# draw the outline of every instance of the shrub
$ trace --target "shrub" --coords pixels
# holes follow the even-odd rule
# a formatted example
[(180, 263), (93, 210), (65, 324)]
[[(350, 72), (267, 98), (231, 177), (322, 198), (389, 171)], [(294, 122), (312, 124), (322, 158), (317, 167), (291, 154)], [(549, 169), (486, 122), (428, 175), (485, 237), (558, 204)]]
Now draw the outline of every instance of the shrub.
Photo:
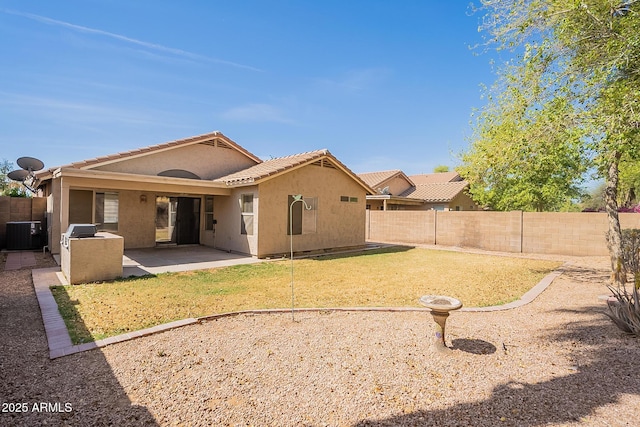
[(609, 299), (608, 304), (609, 312), (605, 313), (616, 325), (620, 329), (625, 332), (640, 336), (640, 302), (638, 292), (638, 288), (634, 286), (630, 295), (626, 289), (617, 290), (609, 286), (613, 294), (615, 299)]
[(609, 286), (614, 298), (607, 301), (609, 312), (605, 313), (614, 323), (620, 329), (628, 333), (640, 336), (640, 300), (639, 296), (640, 280), (640, 229), (626, 229), (622, 231), (622, 238), (621, 242), (622, 250), (622, 262), (624, 269), (627, 273), (632, 273), (634, 278), (634, 285), (631, 294), (624, 287), (616, 289)]

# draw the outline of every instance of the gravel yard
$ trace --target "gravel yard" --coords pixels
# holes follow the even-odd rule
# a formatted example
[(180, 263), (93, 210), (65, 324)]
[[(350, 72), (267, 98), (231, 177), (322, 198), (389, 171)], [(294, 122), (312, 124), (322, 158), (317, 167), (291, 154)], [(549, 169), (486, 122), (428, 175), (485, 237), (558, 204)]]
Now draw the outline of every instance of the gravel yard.
[[(428, 313), (344, 312), (299, 313), (294, 324), (289, 314), (242, 315), (220, 319), (50, 361), (42, 323), (28, 269), (0, 273), (0, 368), (4, 381), (0, 381), (1, 425), (164, 425), (348, 426), (445, 425), (508, 426), (636, 426), (640, 411), (639, 340), (622, 334), (603, 313), (605, 305), (597, 296), (606, 293), (607, 259), (585, 258), (577, 261), (531, 304), (512, 310), (481, 313), (454, 312), (447, 323), (447, 341), (454, 349), (446, 356), (436, 353), (430, 344), (434, 326)], [(26, 403), (27, 413), (5, 412), (9, 403)], [(49, 412), (33, 411), (40, 402), (49, 403)]]

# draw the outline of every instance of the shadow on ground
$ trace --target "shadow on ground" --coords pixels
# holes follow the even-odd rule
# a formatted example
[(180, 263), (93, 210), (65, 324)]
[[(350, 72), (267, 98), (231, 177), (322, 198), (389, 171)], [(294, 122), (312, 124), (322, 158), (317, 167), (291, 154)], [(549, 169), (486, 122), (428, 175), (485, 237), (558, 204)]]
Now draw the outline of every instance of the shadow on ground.
[(492, 344), (486, 341), (478, 339), (453, 339), (451, 349), (463, 351), (469, 353), (482, 355), (483, 354), (492, 354), (496, 352), (496, 347)]
[(0, 341), (0, 370), (2, 377), (0, 384), (0, 402), (15, 405), (4, 407), (0, 415), (0, 425), (23, 426), (50, 425), (140, 425), (153, 426), (157, 424), (148, 410), (144, 407), (133, 404), (118, 381), (108, 362), (100, 351), (95, 350), (50, 361), (46, 336), (29, 269), (13, 271), (0, 271)]
[[(379, 420), (365, 420), (355, 425), (364, 426), (471, 425), (476, 426), (535, 426), (579, 423), (607, 405), (617, 403), (624, 394), (640, 394), (640, 383), (637, 376), (637, 361), (640, 354), (640, 340), (623, 334), (603, 315), (599, 321), (569, 323), (563, 331), (548, 331), (548, 339), (563, 342), (569, 348), (574, 343), (588, 344), (579, 346), (582, 352), (574, 355), (576, 360), (585, 362), (576, 364), (574, 373), (570, 372), (566, 375), (537, 383), (506, 382), (495, 387), (490, 398), (475, 402), (460, 403), (446, 408), (431, 411), (424, 410)], [(490, 350), (493, 345), (475, 340), (454, 340), (454, 348), (474, 353), (483, 348)], [(620, 419), (620, 425), (635, 425), (636, 421), (629, 419)], [(602, 311), (602, 307), (585, 307), (583, 311)], [(594, 343), (594, 337), (600, 338)]]
[(311, 257), (312, 260), (321, 261), (340, 259), (346, 258), (361, 257), (365, 257), (369, 256), (382, 254), (387, 253), (399, 253), (408, 251), (415, 248), (414, 246), (395, 245), (393, 246), (383, 247), (375, 249), (370, 249), (361, 251), (347, 252), (338, 253), (332, 254), (324, 254)]

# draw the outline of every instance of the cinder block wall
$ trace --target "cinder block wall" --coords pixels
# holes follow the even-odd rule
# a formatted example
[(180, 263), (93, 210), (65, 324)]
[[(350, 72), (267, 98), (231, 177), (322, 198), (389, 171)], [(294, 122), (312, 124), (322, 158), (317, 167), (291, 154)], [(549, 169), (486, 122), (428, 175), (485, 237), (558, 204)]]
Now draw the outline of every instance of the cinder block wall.
[[(604, 255), (608, 253), (605, 237), (608, 226), (606, 213), (541, 213), (525, 212), (443, 211), (368, 211), (367, 220), (367, 239), (371, 241), (418, 244), (433, 244), (485, 249), (494, 251), (555, 254), (581, 256)], [(640, 228), (640, 213), (620, 213), (621, 228)]]
[(367, 210), (366, 223), (366, 237), (368, 240), (385, 242), (398, 242), (416, 244), (435, 244), (435, 225), (436, 211), (387, 211)]
[(605, 235), (608, 229), (606, 215), (602, 213), (541, 213), (525, 212), (524, 217), (523, 242), (523, 252), (534, 253), (545, 253), (586, 256), (595, 255), (604, 255), (608, 253), (606, 245)]
[(6, 248), (6, 223), (18, 221), (42, 221), (43, 231), (46, 237), (46, 230), (45, 226), (46, 222), (46, 198), (39, 197), (29, 198), (21, 198), (5, 196), (0, 196), (0, 249)]
[(521, 246), (522, 212), (518, 211), (510, 212), (479, 212), (469, 211), (465, 212), (449, 211), (437, 212), (437, 230), (436, 243), (441, 245), (478, 248), (492, 251), (521, 252)]

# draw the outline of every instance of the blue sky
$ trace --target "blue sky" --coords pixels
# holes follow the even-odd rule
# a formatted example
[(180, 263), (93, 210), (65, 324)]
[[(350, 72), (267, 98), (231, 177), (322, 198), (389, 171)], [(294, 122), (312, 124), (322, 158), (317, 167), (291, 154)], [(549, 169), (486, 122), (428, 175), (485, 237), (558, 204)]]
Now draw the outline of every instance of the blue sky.
[(456, 166), (455, 155), (467, 145), (472, 109), (483, 105), (481, 85), (493, 83), (491, 56), (469, 49), (483, 40), (477, 30), (481, 15), (469, 15), (468, 1), (285, 1), (64, 0), (58, 1), (4, 0), (0, 6), (0, 158), (14, 162), (20, 156), (38, 157), (49, 167), (219, 130), (262, 159), (326, 148), (356, 173), (395, 169), (411, 174), (432, 172), (436, 165)]

